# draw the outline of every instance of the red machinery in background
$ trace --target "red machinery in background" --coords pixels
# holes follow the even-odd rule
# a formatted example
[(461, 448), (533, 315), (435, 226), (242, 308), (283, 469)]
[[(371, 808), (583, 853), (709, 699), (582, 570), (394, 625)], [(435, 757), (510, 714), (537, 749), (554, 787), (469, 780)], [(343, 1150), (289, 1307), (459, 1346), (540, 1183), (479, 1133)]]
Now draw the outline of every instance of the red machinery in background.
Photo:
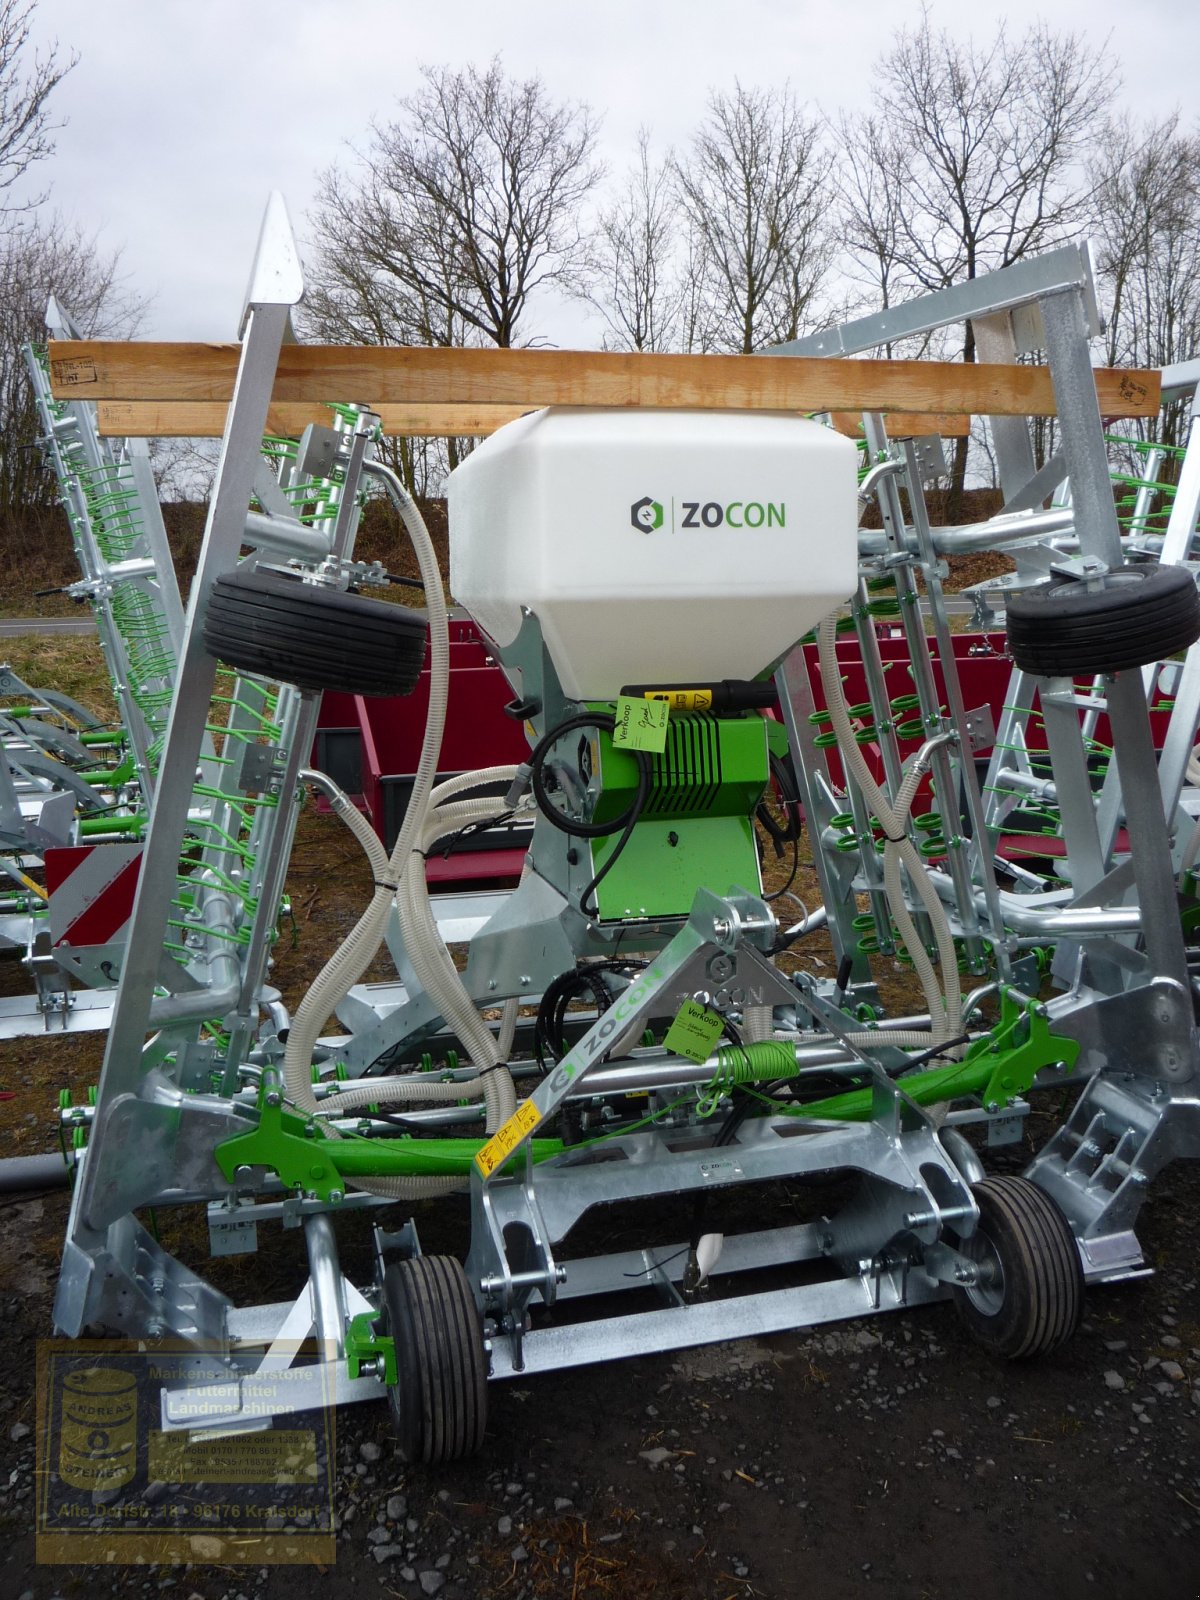
[[(388, 850), (394, 845), (411, 789), (428, 707), (429, 669), (428, 660), (415, 692), (403, 698), (369, 698), (326, 692), (314, 753), (314, 761), (360, 804)], [(478, 627), (460, 614), (450, 619), (450, 684), (445, 736), (439, 763), (439, 779), (490, 766), (512, 765), (526, 759), (528, 744), (522, 723), (504, 712), (514, 695)], [(427, 875), (432, 885), (517, 879), (528, 840), (528, 825), (503, 824), (466, 836), (428, 862)], [(998, 722), (1012, 671), (1004, 632), (964, 633), (954, 635), (955, 655), (966, 708), (988, 706)], [(880, 626), (879, 651), (899, 696), (910, 690), (908, 647), (900, 631)], [(867, 699), (867, 690), (857, 640), (849, 636), (837, 645), (850, 702)], [(824, 705), (815, 645), (807, 645), (805, 655), (817, 705)], [(1106, 720), (1100, 718), (1095, 733), (1102, 742), (1108, 736)], [(985, 762), (991, 748), (985, 744), (976, 749), (977, 760)], [(932, 658), (938, 686), (944, 682), (937, 656)], [(1053, 853), (1053, 845), (1039, 839), (1039, 852)]]

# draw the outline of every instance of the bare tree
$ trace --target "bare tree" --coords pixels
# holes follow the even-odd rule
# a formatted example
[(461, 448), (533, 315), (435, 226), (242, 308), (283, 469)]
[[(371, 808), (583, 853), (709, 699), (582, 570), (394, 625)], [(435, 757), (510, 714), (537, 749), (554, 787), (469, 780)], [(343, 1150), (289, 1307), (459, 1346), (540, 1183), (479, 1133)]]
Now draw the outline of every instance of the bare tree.
[(880, 118), (873, 114), (852, 118), (843, 113), (837, 121), (837, 135), (843, 152), (839, 182), (842, 203), (840, 209), (840, 236), (850, 278), (867, 283), (873, 303), (886, 310), (905, 293), (900, 249), (902, 193), (904, 181), (903, 159), (900, 146), (893, 142)]
[[(1109, 300), (1105, 355), (1109, 364), (1159, 366), (1200, 356), (1200, 136), (1181, 132), (1177, 113), (1142, 125), (1125, 116), (1108, 124), (1089, 167), (1094, 188), (1098, 278)], [(1160, 435), (1155, 418), (1149, 434), (1172, 446), (1181, 443), (1182, 406), (1165, 411)]]
[[(779, 90), (748, 89), (737, 83), (731, 94), (712, 93), (707, 120), (695, 134), (690, 150), (676, 165), (680, 201), (696, 250), (700, 302), (708, 315), (697, 320), (704, 335), (721, 348), (749, 353), (765, 345), (798, 336), (829, 264), (826, 193), (828, 158), (822, 148), (818, 122), (806, 116), (787, 85)], [(715, 341), (703, 326), (707, 322), (715, 330)]]
[(119, 274), (119, 254), (101, 252), (95, 238), (53, 216), (25, 220), (0, 236), (0, 523), (10, 546), (35, 539), (37, 515), (56, 502), (58, 492), (35, 444), (40, 428), (23, 357), (25, 343), (44, 343), (46, 306), (52, 294), (70, 311), (86, 336), (130, 337), (137, 328), (146, 303), (127, 289)]
[(576, 292), (586, 279), (591, 255), (583, 209), (601, 172), (594, 158), (596, 126), (588, 107), (554, 102), (539, 78), (511, 82), (496, 59), (485, 69), (424, 68), (422, 89), (400, 102), (400, 120), (373, 124), (369, 144), (348, 173), (332, 168), (322, 176), (313, 224), (321, 279), (343, 315), (412, 330), (420, 337), (458, 343), (475, 339), (505, 347), (519, 342), (531, 297), (546, 285)]
[[(1111, 101), (1115, 80), (1105, 56), (1072, 34), (1055, 34), (1040, 23), (1012, 43), (1002, 23), (989, 45), (962, 44), (945, 32), (934, 33), (927, 9), (918, 28), (900, 31), (875, 68), (874, 110), (871, 116), (841, 119), (841, 134), (849, 154), (842, 192), (843, 236), (848, 250), (872, 271), (890, 304), (1004, 267), (1061, 241), (1087, 220), (1090, 191), (1079, 164)], [(966, 474), (966, 440), (957, 443), (952, 481), (959, 492)], [(975, 359), (974, 334), (968, 322), (959, 354), (967, 362)]]
[(680, 268), (678, 244), (679, 216), (671, 157), (658, 165), (651, 161), (649, 131), (639, 129), (636, 162), (619, 197), (600, 215), (596, 253), (596, 286), (590, 296), (607, 323), (606, 347), (650, 352), (670, 350), (684, 331), (689, 286), (695, 277)]
[[(510, 81), (496, 58), (485, 70), (424, 67), (422, 88), (399, 102), (399, 119), (373, 123), (367, 148), (346, 168), (332, 167), (320, 177), (317, 208), (311, 220), (314, 248), (304, 312), (304, 325), (320, 338), (358, 342), (457, 346), (489, 343), (504, 347), (525, 341), (530, 303), (543, 288), (581, 293), (591, 271), (590, 236), (583, 210), (602, 172), (594, 157), (596, 125), (587, 106), (555, 102), (539, 78)], [(418, 494), (436, 488), (439, 475), (469, 448), (469, 441), (396, 441), (394, 463)]]
[[(442, 292), (438, 295), (400, 279), (382, 241), (368, 241), (373, 213), (352, 180), (334, 169), (323, 176), (318, 254), (306, 273), (306, 291), (301, 314), (304, 330), (328, 342), (375, 345), (455, 346), (481, 342), (478, 332), (456, 315), (451, 251), (442, 263)], [(384, 441), (384, 456), (418, 496), (438, 492), (446, 469), (455, 467), (470, 445), (460, 441), (398, 438)]]
[[(1177, 114), (1139, 124), (1126, 115), (1108, 125), (1089, 166), (1095, 189), (1098, 286), (1108, 302), (1105, 357), (1110, 364), (1157, 366), (1200, 356), (1200, 137), (1181, 132)], [(1191, 403), (1179, 401), (1165, 405), (1160, 415), (1146, 421), (1118, 423), (1113, 430), (1129, 439), (1120, 464), (1134, 477), (1142, 477), (1146, 460), (1139, 452), (1149, 441), (1169, 448), (1154, 475), (1158, 483), (1176, 483), (1190, 426)], [(1162, 497), (1155, 497), (1155, 511), (1165, 510)]]
[(47, 102), (55, 87), (77, 62), (75, 55), (60, 67), (54, 46), (45, 55), (29, 54), (30, 21), (36, 9), (35, 0), (0, 0), (0, 191), (3, 195), (2, 208), (6, 216), (14, 212), (31, 210), (45, 202), (46, 194), (15, 200), (10, 192), (34, 165), (51, 155), (54, 148), (53, 133), (63, 124), (52, 122)]

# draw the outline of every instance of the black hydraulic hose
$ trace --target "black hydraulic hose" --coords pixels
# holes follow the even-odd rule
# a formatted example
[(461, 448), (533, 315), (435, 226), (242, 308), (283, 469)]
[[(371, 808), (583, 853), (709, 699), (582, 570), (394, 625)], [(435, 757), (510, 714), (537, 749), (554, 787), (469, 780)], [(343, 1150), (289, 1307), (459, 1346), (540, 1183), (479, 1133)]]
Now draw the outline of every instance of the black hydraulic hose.
[(575, 837), (594, 838), (606, 837), (627, 827), (631, 817), (634, 821), (643, 804), (649, 781), (650, 769), (647, 755), (641, 750), (630, 751), (637, 761), (639, 772), (639, 788), (631, 805), (617, 817), (604, 822), (583, 822), (569, 817), (553, 803), (545, 787), (544, 762), (551, 749), (566, 734), (582, 728), (594, 728), (611, 733), (615, 728), (615, 719), (611, 714), (585, 712), (574, 715), (547, 732), (533, 749), (529, 759), (531, 787), (538, 807), (551, 823), (562, 831)]
[(582, 892), (579, 903), (580, 912), (588, 918), (598, 916), (598, 906), (589, 903), (595, 890), (617, 862), (642, 814), (649, 795), (651, 772), (649, 757), (641, 750), (628, 751), (637, 761), (638, 786), (630, 805), (616, 817), (605, 822), (585, 822), (570, 818), (553, 803), (546, 789), (544, 777), (544, 763), (549, 752), (563, 736), (578, 729), (593, 728), (612, 733), (615, 729), (615, 717), (606, 713), (583, 712), (568, 718), (546, 733), (531, 752), (529, 764), (531, 788), (539, 809), (551, 824), (571, 836), (591, 839), (607, 837), (621, 830), (621, 836), (608, 858)]
[(642, 752), (637, 752), (639, 759), (639, 777), (638, 788), (633, 802), (625, 815), (627, 819), (622, 834), (607, 859), (580, 895), (580, 911), (586, 917), (598, 916), (598, 904), (589, 906), (589, 900), (602, 881), (615, 865), (626, 846), (642, 814), (649, 791), (650, 781), (649, 763)]

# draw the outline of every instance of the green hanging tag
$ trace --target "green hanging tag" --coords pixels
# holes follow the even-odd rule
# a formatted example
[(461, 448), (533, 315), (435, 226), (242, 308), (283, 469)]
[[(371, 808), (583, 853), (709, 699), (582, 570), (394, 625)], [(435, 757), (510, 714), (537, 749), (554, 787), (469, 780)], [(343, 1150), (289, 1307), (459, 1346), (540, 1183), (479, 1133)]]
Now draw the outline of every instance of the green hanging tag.
[(614, 747), (660, 753), (665, 749), (670, 708), (668, 701), (621, 695), (617, 701), (612, 741)]
[(695, 1001), (688, 1000), (683, 1003), (670, 1026), (664, 1040), (666, 1051), (682, 1055), (696, 1063), (704, 1063), (712, 1052), (712, 1048), (723, 1029), (723, 1018)]

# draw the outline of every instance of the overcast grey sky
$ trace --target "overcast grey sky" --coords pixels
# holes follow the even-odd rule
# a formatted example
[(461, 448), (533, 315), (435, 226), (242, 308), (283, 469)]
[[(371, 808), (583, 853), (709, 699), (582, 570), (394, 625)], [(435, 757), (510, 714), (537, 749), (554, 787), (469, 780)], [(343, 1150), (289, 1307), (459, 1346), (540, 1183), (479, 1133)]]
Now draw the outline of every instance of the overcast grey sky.
[[(397, 97), (415, 88), (420, 64), (485, 62), (497, 51), (516, 77), (538, 72), (557, 97), (584, 99), (603, 116), (603, 152), (615, 172), (629, 161), (638, 125), (649, 124), (660, 147), (683, 141), (702, 116), (709, 87), (790, 82), (800, 97), (829, 112), (868, 104), (871, 63), (899, 22), (919, 20), (919, 5), (891, 0), (430, 0), (85, 0), (41, 0), (35, 35), (82, 59), (55, 94), (54, 109), (68, 124), (57, 134), (58, 153), (39, 175), (53, 184), (51, 204), (123, 252), (130, 285), (154, 297), (142, 336), (172, 339), (232, 339), (267, 191), (281, 189), (302, 240), (316, 173), (363, 139), (370, 118), (391, 116)], [(1017, 0), (1004, 7), (931, 0), (934, 23), (987, 40), (1002, 16), (1014, 33), (1040, 16), (1099, 45), (1108, 36), (1126, 107), (1146, 113), (1179, 107), (1193, 124), (1200, 109), (1200, 7), (1177, 0)], [(561, 342), (583, 343), (587, 331), (574, 313), (546, 330)]]

